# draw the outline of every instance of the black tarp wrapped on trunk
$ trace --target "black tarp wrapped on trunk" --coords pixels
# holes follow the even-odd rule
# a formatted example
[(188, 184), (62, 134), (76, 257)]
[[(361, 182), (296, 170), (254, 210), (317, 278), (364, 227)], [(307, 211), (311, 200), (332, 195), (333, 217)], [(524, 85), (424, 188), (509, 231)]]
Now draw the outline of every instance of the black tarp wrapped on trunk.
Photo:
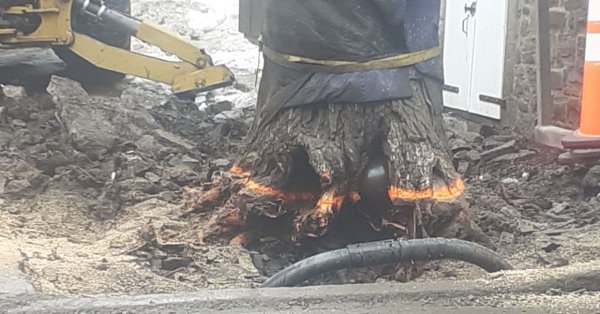
[[(365, 61), (423, 50), (438, 46), (439, 0), (267, 0), (264, 27), (262, 34), (263, 44), (275, 51), (286, 54), (319, 60)], [(309, 105), (344, 103), (369, 103), (412, 97), (412, 92), (409, 82), (411, 75), (408, 67), (347, 73), (332, 73), (308, 71), (283, 66), (265, 58), (265, 63), (258, 102), (258, 125), (264, 124), (282, 108)], [(437, 57), (416, 65), (418, 75), (426, 82), (437, 112), (442, 109), (441, 96), (442, 73), (441, 58)]]
[[(363, 61), (406, 52), (406, 45), (404, 37), (403, 17), (406, 4), (404, 0), (385, 1), (355, 0), (272, 0), (267, 2), (263, 41), (270, 47), (280, 52), (310, 58), (322, 60), (342, 60)], [(393, 18), (387, 19), (377, 5), (382, 2), (386, 2), (390, 9), (399, 11)]]

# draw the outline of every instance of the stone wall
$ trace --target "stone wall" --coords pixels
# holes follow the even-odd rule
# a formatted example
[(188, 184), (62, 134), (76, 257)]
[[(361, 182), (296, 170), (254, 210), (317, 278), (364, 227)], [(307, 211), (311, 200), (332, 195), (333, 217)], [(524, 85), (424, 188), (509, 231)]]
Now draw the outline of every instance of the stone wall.
[[(562, 127), (572, 129), (577, 128), (579, 119), (579, 97), (581, 88), (584, 58), (585, 38), (585, 27), (587, 19), (587, 0), (550, 0), (550, 40), (552, 69), (551, 74), (551, 81), (553, 101), (552, 124)], [(509, 105), (505, 114), (505, 124), (513, 124), (522, 132), (529, 132), (535, 125), (537, 117), (537, 77), (536, 66), (537, 50), (536, 46), (537, 26), (537, 1), (531, 0), (510, 0), (517, 2), (512, 4), (512, 10), (509, 14), (513, 20), (509, 22), (508, 34), (507, 75), (511, 75), (513, 79), (507, 79), (511, 84), (507, 94)]]
[(573, 128), (578, 127), (580, 103), (579, 99), (582, 81), (585, 49), (585, 39), (587, 16), (587, 0), (553, 0), (551, 1), (550, 17), (552, 65), (552, 86), (555, 109), (554, 114), (555, 125)]
[(537, 46), (536, 40), (537, 26), (537, 13), (535, 1), (531, 0), (511, 0), (509, 5), (507, 35), (507, 41), (505, 73), (505, 97), (507, 101), (507, 107), (502, 113), (502, 123), (524, 134), (529, 134), (535, 126), (537, 115), (537, 87), (536, 54)]

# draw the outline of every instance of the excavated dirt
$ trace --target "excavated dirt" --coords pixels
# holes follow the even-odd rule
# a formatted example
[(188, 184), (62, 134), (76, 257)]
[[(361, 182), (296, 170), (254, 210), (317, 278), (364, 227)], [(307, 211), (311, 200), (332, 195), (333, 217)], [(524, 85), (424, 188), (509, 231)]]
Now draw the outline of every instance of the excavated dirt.
[[(202, 195), (231, 163), (252, 119), (256, 93), (252, 83), (257, 51), (236, 32), (237, 1), (224, 1), (225, 10), (215, 1), (134, 1), (133, 14), (156, 20), (205, 46), (217, 62), (229, 65), (241, 80), (236, 86), (199, 97), (194, 104), (170, 98), (164, 86), (137, 79), (125, 81), (121, 97), (87, 95), (76, 82), (54, 77), (48, 95), (26, 96), (20, 88), (4, 87), (5, 96), (0, 101), (0, 268), (20, 269), (40, 292), (61, 295), (134, 294), (257, 286), (269, 274), (296, 258), (282, 251), (278, 259), (236, 246), (210, 246), (202, 242), (199, 225), (206, 222), (211, 213), (183, 214), (197, 195)], [(562, 165), (557, 162), (558, 152), (513, 136), (509, 130), (473, 127), (449, 115), (446, 119), (456, 167), (465, 176), (469, 189), (469, 202), (476, 220), (498, 247), (498, 251), (518, 269), (559, 269), (565, 266), (577, 267), (600, 259), (600, 224), (599, 169), (590, 171), (591, 166)], [(490, 277), (480, 270), (462, 263), (442, 262), (427, 264), (428, 273), (416, 280), (427, 281), (448, 278), (473, 280)], [(579, 291), (560, 302), (569, 302), (599, 297), (592, 291)], [(368, 282), (378, 280), (372, 273), (362, 272), (343, 281)], [(272, 249), (281, 243), (280, 239), (264, 238), (262, 247)], [(133, 47), (139, 51), (160, 55), (137, 41)], [(563, 293), (554, 291), (545, 296), (535, 296), (540, 303)]]
[[(7, 87), (1, 104), (0, 143), (0, 223), (0, 268), (20, 269), (39, 292), (60, 295), (135, 294), (256, 286), (277, 269), (295, 260), (281, 239), (263, 238), (263, 252), (250, 252), (239, 246), (213, 246), (203, 243), (199, 231), (211, 213), (183, 214), (193, 200), (211, 187), (211, 182), (230, 166), (252, 116), (252, 109), (236, 109), (240, 119), (218, 119), (223, 103), (211, 102), (203, 112), (194, 104), (172, 99), (148, 109), (123, 97), (90, 96), (71, 80), (54, 78), (49, 89), (51, 95), (25, 96), (19, 88)], [(470, 131), (464, 122), (448, 116), (449, 135), (457, 166), (463, 172), (470, 189), (469, 201), (481, 227), (494, 240), (499, 252), (518, 269), (559, 271), (566, 266), (579, 269), (598, 259), (600, 228), (598, 221), (599, 199), (594, 194), (599, 182), (588, 166), (565, 166), (555, 162), (559, 152), (507, 135), (483, 135)], [(418, 281), (445, 279), (478, 280), (496, 278), (463, 263), (442, 262), (427, 264), (428, 271)], [(548, 295), (523, 296), (541, 303), (558, 296), (564, 297), (554, 302), (578, 302), (599, 297), (594, 291), (549, 289)], [(322, 278), (331, 283), (377, 281), (376, 271), (360, 270)], [(488, 300), (478, 297), (479, 302), (511, 305), (508, 301), (499, 302), (491, 296)], [(509, 147), (492, 154), (495, 147)], [(272, 258), (279, 245), (281, 255)], [(581, 286), (588, 286), (581, 277)], [(516, 160), (504, 159), (526, 156)]]
[[(216, 123), (193, 104), (172, 100), (161, 106), (150, 110), (117, 98), (88, 96), (75, 82), (55, 77), (49, 89), (52, 94), (30, 97), (17, 94), (2, 101), (3, 119), (0, 129), (2, 150), (0, 168), (1, 173), (0, 234), (4, 254), (12, 256), (0, 258), (5, 262), (12, 260), (34, 281), (34, 285), (43, 292), (60, 294), (73, 293), (79, 294), (187, 291), (209, 286), (214, 287), (248, 286), (257, 275), (247, 255), (233, 247), (213, 248), (194, 244), (192, 230), (185, 219), (180, 218), (179, 198), (185, 186), (202, 186), (209, 172), (228, 167), (228, 160), (217, 158), (231, 152), (246, 130), (243, 122), (224, 121)], [(190, 273), (186, 278), (179, 277), (179, 272)]]
[[(452, 117), (446, 117), (452, 146), (456, 163), (463, 171), (469, 191), (468, 200), (479, 224), (487, 235), (492, 237), (501, 255), (506, 257), (517, 269), (549, 269), (595, 261), (599, 258), (597, 241), (600, 235), (600, 198), (598, 194), (598, 177), (594, 175), (594, 165), (565, 165), (558, 162), (557, 158), (561, 151), (538, 145), (512, 135), (506, 131), (495, 132), (491, 135), (485, 132), (491, 130), (484, 126), (479, 133), (471, 132), (464, 122)], [(447, 277), (473, 279), (484, 274), (480, 271), (460, 263), (443, 262), (430, 264), (431, 268), (439, 271), (430, 273), (420, 280), (427, 280)]]
[[(252, 118), (255, 93), (244, 81), (251, 82), (258, 51), (237, 32), (237, 7), (213, 5), (208, 1), (132, 1), (134, 15), (156, 21), (207, 49), (217, 63), (227, 64), (236, 74), (238, 82), (234, 87), (205, 94), (192, 103), (171, 99), (167, 86), (139, 79), (127, 79), (120, 90), (97, 96), (88, 95), (77, 83), (55, 77), (48, 89), (49, 95), (26, 96), (21, 88), (5, 87), (0, 103), (0, 245), (0, 268), (19, 268), (40, 292), (55, 294), (137, 293), (189, 291), (201, 288), (250, 287), (258, 276), (247, 254), (239, 247), (211, 247), (195, 243), (197, 237), (187, 220), (181, 218), (181, 195), (185, 187), (200, 187), (212, 173), (230, 167), (229, 157), (234, 153)], [(133, 50), (164, 58), (172, 57), (135, 40)]]

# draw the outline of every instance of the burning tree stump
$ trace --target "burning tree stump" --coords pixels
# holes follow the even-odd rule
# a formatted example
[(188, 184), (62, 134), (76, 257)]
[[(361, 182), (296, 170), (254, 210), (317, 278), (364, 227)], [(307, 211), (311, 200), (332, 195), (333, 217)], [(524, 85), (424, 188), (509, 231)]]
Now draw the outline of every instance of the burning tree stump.
[[(444, 237), (471, 240), (491, 247), (490, 241), (470, 219), (463, 198), (465, 191), (464, 183), (453, 167), (445, 146), (446, 139), (441, 115), (433, 114), (432, 104), (421, 81), (415, 80), (411, 83), (414, 93), (414, 97), (393, 101), (368, 104), (329, 104), (280, 109), (276, 112), (267, 111), (259, 105), (256, 119), (240, 158), (228, 175), (227, 186), (219, 184), (204, 195), (211, 196), (195, 205), (195, 210), (212, 208), (217, 200), (218, 206), (210, 222), (203, 230), (204, 240), (245, 243), (271, 229), (288, 230), (279, 234), (288, 236), (296, 243), (305, 239), (319, 239), (327, 234), (332, 224), (345, 211), (355, 211), (365, 218), (364, 228), (369, 228), (377, 233), (387, 230), (386, 236), (413, 238), (420, 237)], [(369, 171), (386, 172), (371, 181), (367, 180)]]
[[(255, 120), (239, 158), (221, 184), (217, 183), (190, 211), (215, 211), (201, 233), (202, 240), (254, 244), (258, 238), (288, 239), (301, 247), (324, 247), (331, 249), (352, 243), (378, 240), (393, 237), (444, 237), (471, 240), (490, 246), (489, 240), (469, 218), (464, 198), (465, 186), (452, 164), (445, 145), (446, 140), (440, 108), (442, 73), (442, 60), (436, 54), (438, 39), (439, 0), (419, 1), (270, 1), (265, 10), (265, 21), (262, 34), (264, 63)], [(390, 58), (408, 62), (390, 66)]]

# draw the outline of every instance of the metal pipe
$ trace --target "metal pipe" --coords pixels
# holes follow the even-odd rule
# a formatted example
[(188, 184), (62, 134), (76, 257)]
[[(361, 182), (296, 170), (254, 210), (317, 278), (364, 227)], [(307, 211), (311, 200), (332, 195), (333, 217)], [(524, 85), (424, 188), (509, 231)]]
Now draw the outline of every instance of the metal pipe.
[(115, 29), (117, 29), (131, 36), (135, 36), (142, 22), (132, 17), (109, 8), (102, 4), (94, 1), (86, 0), (74, 0), (74, 10), (81, 12), (81, 14), (89, 14), (108, 24), (113, 24)]
[(470, 263), (480, 267), (489, 272), (494, 272), (513, 269), (510, 264), (494, 252), (482, 246), (475, 243), (455, 239), (431, 238), (430, 239), (400, 240), (391, 240), (346, 246), (346, 248), (323, 253), (313, 256), (292, 265), (279, 272), (264, 282), (263, 287), (289, 287), (296, 286), (315, 276), (342, 269), (387, 265), (446, 259), (458, 260)]

